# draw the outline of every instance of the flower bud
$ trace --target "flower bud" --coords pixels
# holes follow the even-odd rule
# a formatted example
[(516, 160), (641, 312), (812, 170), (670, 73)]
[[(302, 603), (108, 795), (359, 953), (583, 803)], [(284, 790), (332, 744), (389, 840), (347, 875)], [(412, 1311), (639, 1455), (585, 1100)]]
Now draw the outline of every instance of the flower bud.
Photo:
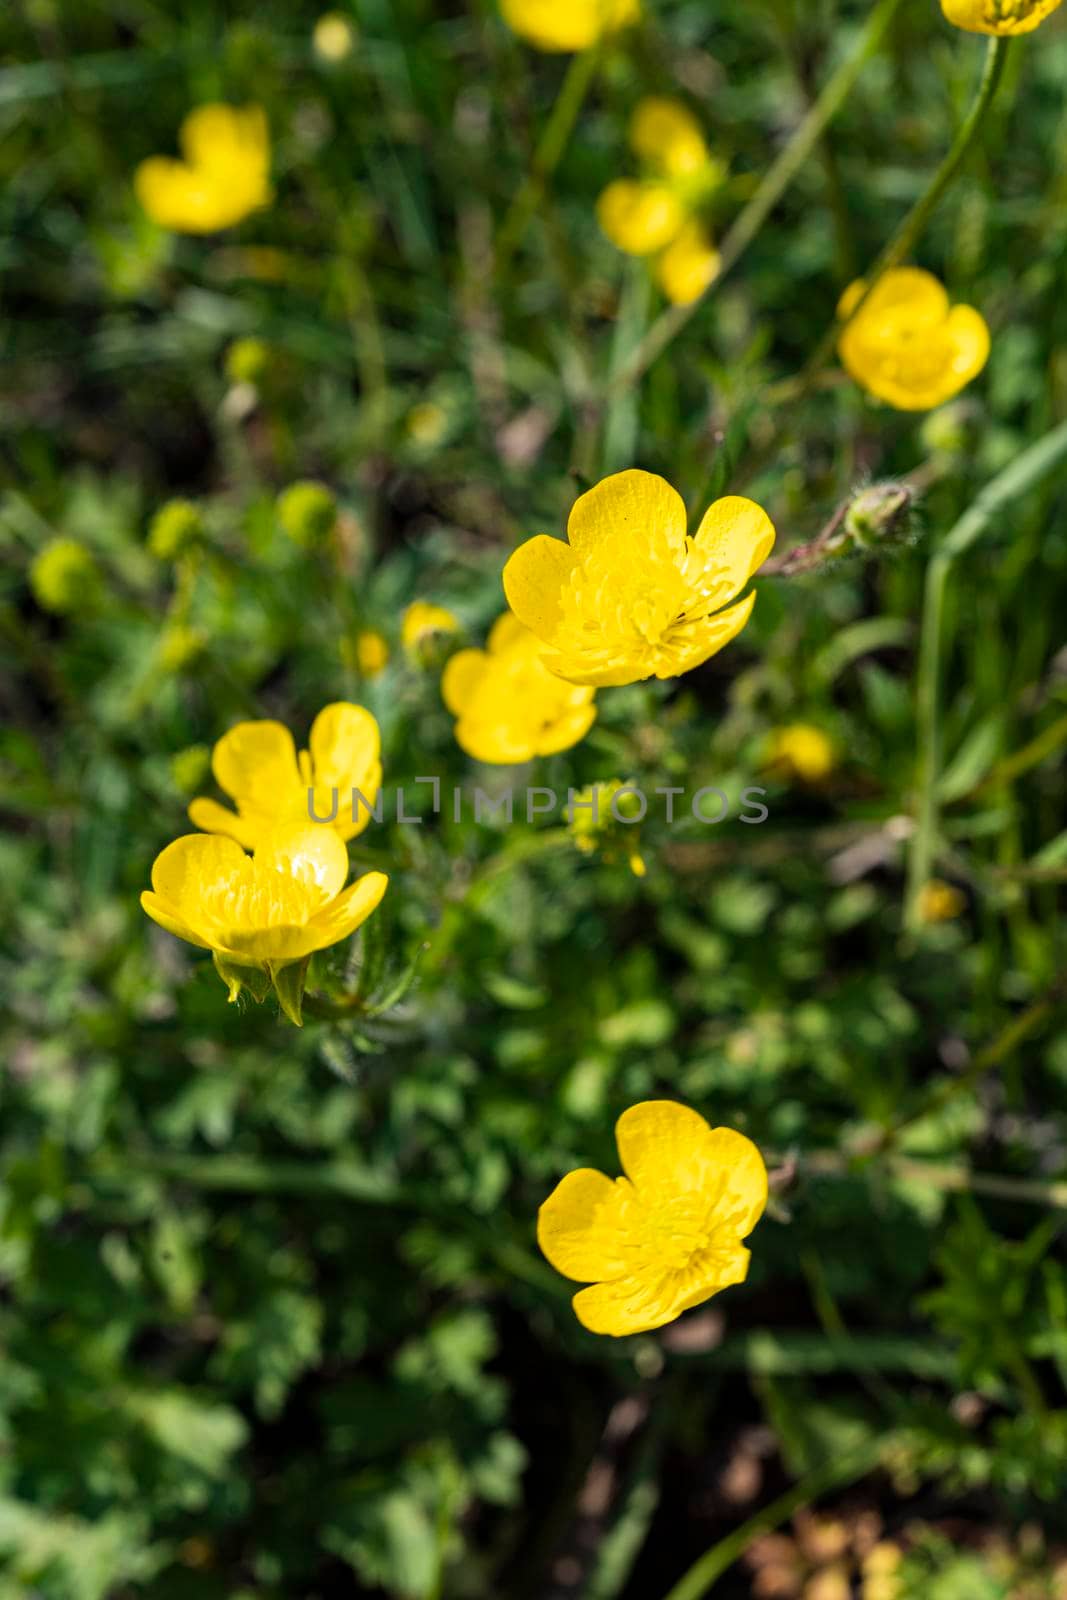
[(857, 494), (848, 509), (843, 524), (843, 542), (850, 540), (861, 549), (901, 537), (906, 530), (908, 513), (913, 499), (912, 491), (902, 484), (887, 482), (870, 485)]
[(58, 538), (46, 545), (32, 563), (29, 575), (31, 587), (38, 604), (45, 610), (61, 616), (83, 608), (97, 598), (100, 587), (100, 573), (92, 553), (79, 541), (68, 538)]
[(161, 560), (173, 561), (203, 537), (203, 525), (199, 509), (191, 502), (184, 499), (175, 499), (165, 503), (156, 513), (150, 525), (148, 542), (151, 552)]
[(270, 362), (270, 349), (262, 340), (252, 337), (244, 337), (234, 341), (226, 350), (224, 363), (226, 376), (232, 384), (257, 386), (262, 382)]
[(337, 522), (337, 504), (334, 496), (326, 486), (313, 480), (302, 480), (290, 486), (279, 495), (276, 504), (276, 511), (283, 528), (293, 542), (306, 549), (318, 547), (328, 539)]
[(356, 44), (358, 36), (350, 21), (339, 12), (329, 12), (322, 15), (315, 24), (312, 35), (313, 50), (320, 60), (331, 65), (338, 63), (350, 55)]

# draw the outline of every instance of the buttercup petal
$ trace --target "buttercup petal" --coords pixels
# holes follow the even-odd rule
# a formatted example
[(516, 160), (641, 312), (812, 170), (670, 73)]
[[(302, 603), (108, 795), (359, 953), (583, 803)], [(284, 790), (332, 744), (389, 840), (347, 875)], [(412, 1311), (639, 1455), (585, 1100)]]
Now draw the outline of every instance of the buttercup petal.
[(707, 147), (699, 122), (682, 102), (665, 97), (648, 96), (639, 103), (632, 118), (629, 135), (631, 146), (635, 153), (650, 166), (671, 177), (684, 177), (699, 171), (708, 159)]
[(536, 741), (536, 754), (545, 756), (561, 752), (571, 748), (583, 739), (596, 720), (597, 710), (595, 702), (591, 699), (562, 715), (539, 734)]
[(680, 1194), (703, 1189), (714, 1176), (717, 1149), (710, 1126), (698, 1112), (678, 1102), (658, 1100), (643, 1102), (628, 1108), (616, 1122), (616, 1140), (623, 1169), (639, 1192)]
[(505, 611), (496, 619), (489, 632), (487, 646), (489, 652), (495, 654), (514, 648), (528, 639), (529, 631), (511, 611)]
[(563, 587), (570, 580), (575, 564), (575, 556), (567, 544), (545, 535), (538, 535), (526, 542), (513, 552), (503, 570), (503, 585), (508, 604), (519, 620), (541, 639), (551, 638), (561, 619), (560, 593)]
[(241, 108), (219, 103), (209, 103), (194, 108), (184, 120), (179, 135), (179, 146), (189, 165), (209, 171), (221, 167), (228, 172), (236, 160), (252, 166), (260, 160), (265, 166), (268, 158), (269, 139), (266, 118), (262, 108), (253, 106)]
[(996, 0), (942, 0), (942, 10), (947, 20), (964, 30), (991, 35), (1012, 36), (1033, 31), (1060, 6), (1062, 0), (1014, 0), (1014, 4), (1005, 4)]
[(212, 948), (210, 944), (190, 927), (188, 923), (174, 913), (173, 908), (158, 895), (145, 889), (140, 896), (141, 906), (148, 916), (168, 932), (185, 941), (204, 949)]
[(487, 669), (487, 658), (485, 652), (473, 648), (459, 651), (449, 659), (441, 678), (441, 693), (446, 706), (455, 716), (461, 716), (478, 687)]
[(756, 596), (752, 593), (736, 604), (703, 621), (691, 623), (677, 629), (673, 640), (669, 665), (656, 675), (662, 678), (679, 676), (698, 667), (711, 658), (738, 636), (747, 624), (755, 604)]
[(571, 548), (580, 559), (607, 545), (621, 563), (625, 561), (628, 551), (645, 552), (653, 542), (683, 549), (686, 529), (686, 506), (677, 491), (661, 476), (637, 469), (631, 469), (609, 476), (578, 498), (570, 513), (567, 532)]
[(991, 346), (989, 329), (984, 319), (976, 309), (963, 304), (952, 307), (947, 320), (947, 328), (953, 347), (951, 369), (954, 377), (961, 387), (982, 371), (988, 359)]
[(207, 833), (225, 836), (234, 840), (246, 850), (253, 850), (263, 833), (263, 829), (251, 821), (243, 819), (227, 807), (210, 798), (198, 797), (189, 804), (187, 813), (194, 826)]
[(377, 767), (380, 773), (380, 731), (375, 717), (363, 707), (347, 702), (335, 702), (322, 709), (313, 721), (309, 742), (316, 787), (360, 787)]
[(673, 1320), (678, 1313), (674, 1306), (675, 1297), (671, 1290), (670, 1274), (655, 1266), (647, 1266), (629, 1275), (597, 1283), (578, 1292), (572, 1299), (572, 1307), (580, 1323), (590, 1332), (615, 1337), (624, 1337), (660, 1327)]
[[(912, 321), (934, 324), (942, 322), (949, 310), (948, 294), (942, 283), (931, 272), (915, 267), (900, 267), (886, 273), (881, 277), (863, 306), (860, 317), (866, 319), (873, 315), (879, 318), (905, 307)], [(866, 286), (865, 280), (855, 280), (843, 293), (837, 310), (840, 318), (849, 316), (862, 296)]]
[(367, 920), (381, 902), (389, 882), (387, 874), (375, 871), (364, 874), (313, 917), (306, 925), (308, 940), (306, 953), (331, 946), (347, 938)]
[(212, 919), (205, 914), (204, 897), (205, 887), (225, 882), (243, 873), (250, 864), (250, 859), (236, 842), (229, 838), (200, 833), (180, 836), (163, 850), (152, 865), (151, 879), (153, 891), (174, 916), (204, 933), (205, 920), (210, 925)]
[(750, 1233), (765, 1211), (768, 1195), (768, 1180), (766, 1166), (761, 1153), (753, 1141), (735, 1130), (719, 1127), (711, 1130), (711, 1140), (707, 1148), (710, 1161), (717, 1174), (718, 1196), (715, 1207), (715, 1224), (740, 1240)]
[(722, 605), (734, 598), (771, 553), (775, 542), (775, 529), (767, 513), (755, 502), (740, 496), (727, 496), (713, 503), (705, 513), (694, 540), (697, 549), (723, 576), (724, 588), (718, 604)]
[(622, 1182), (615, 1182), (596, 1169), (584, 1168), (567, 1173), (539, 1209), (537, 1224), (538, 1244), (549, 1262), (565, 1276), (581, 1282), (616, 1277), (626, 1270), (626, 1237), (622, 1219), (629, 1186)]
[(601, 229), (610, 242), (627, 255), (646, 256), (664, 249), (677, 234), (685, 221), (685, 213), (679, 198), (667, 185), (658, 182), (621, 179), (609, 183), (596, 202), (596, 214)]
[(657, 260), (656, 275), (661, 287), (673, 305), (688, 305), (697, 300), (718, 274), (721, 264), (721, 256), (708, 237), (703, 227), (697, 221), (686, 224)]
[(212, 768), (218, 785), (241, 806), (262, 814), (270, 814), (281, 796), (302, 788), (295, 743), (287, 727), (277, 721), (260, 720), (238, 723), (215, 744), (212, 760)]

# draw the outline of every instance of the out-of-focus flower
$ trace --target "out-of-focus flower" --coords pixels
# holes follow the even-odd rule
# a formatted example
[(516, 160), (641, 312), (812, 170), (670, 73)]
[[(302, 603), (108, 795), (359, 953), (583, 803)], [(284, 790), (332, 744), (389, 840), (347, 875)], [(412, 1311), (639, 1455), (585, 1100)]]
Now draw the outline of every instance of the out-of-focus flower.
[(612, 34), (636, 22), (640, 15), (640, 0), (500, 0), (501, 14), (511, 30), (540, 50), (550, 52), (574, 52), (588, 49)]
[[(238, 723), (215, 744), (211, 767), (219, 787), (236, 802), (237, 814), (210, 798), (196, 798), (189, 807), (190, 821), (206, 832), (224, 835), (253, 851), (280, 826), (308, 825), (310, 818), (327, 819), (333, 809), (333, 791), (337, 789), (337, 814), (328, 825), (324, 820), (317, 825), (347, 841), (365, 829), (381, 783), (380, 736), (377, 720), (364, 707), (339, 701), (322, 709), (311, 726), (309, 749), (298, 754), (290, 731), (280, 722), (265, 720)], [(352, 790), (358, 790), (367, 804), (352, 802)]]
[(464, 649), (451, 656), (442, 678), (442, 694), (448, 708), (457, 718), (454, 733), (460, 747), (477, 760), (498, 764), (513, 764), (569, 749), (583, 738), (596, 719), (593, 688), (576, 686), (555, 676), (541, 664), (541, 642), (510, 613), (503, 614), (492, 627), (485, 650)]
[(347, 58), (355, 47), (358, 36), (350, 20), (338, 12), (329, 12), (322, 15), (315, 24), (312, 35), (312, 44), (315, 54), (324, 62), (335, 64)]
[(446, 608), (426, 601), (418, 600), (411, 603), (404, 612), (401, 624), (401, 639), (403, 647), (410, 657), (417, 659), (423, 655), (426, 647), (440, 635), (454, 635), (460, 631), (460, 623), (456, 616)]
[(388, 663), (390, 653), (387, 641), (381, 633), (375, 630), (364, 630), (359, 633), (356, 639), (356, 665), (364, 677), (371, 678), (378, 676), (384, 669)]
[(276, 500), (276, 511), (281, 525), (292, 541), (305, 549), (313, 549), (325, 542), (333, 531), (337, 520), (337, 503), (333, 494), (325, 485), (313, 480), (301, 480), (284, 489)]
[(862, 1600), (901, 1600), (903, 1589), (898, 1573), (904, 1558), (904, 1553), (900, 1546), (890, 1541), (880, 1541), (867, 1553), (862, 1562)]
[(174, 499), (161, 506), (153, 518), (149, 529), (148, 542), (151, 552), (161, 560), (174, 561), (203, 537), (203, 523), (199, 509), (190, 501), (183, 499)]
[(93, 604), (99, 595), (101, 584), (99, 568), (90, 550), (79, 541), (69, 538), (57, 538), (46, 545), (33, 560), (29, 570), (29, 581), (36, 601), (43, 609), (58, 615), (65, 615)]
[(579, 1321), (590, 1331), (619, 1337), (661, 1327), (728, 1286), (745, 1281), (751, 1254), (742, 1243), (762, 1215), (767, 1202), (767, 1173), (760, 1151), (747, 1137), (727, 1128), (713, 1129), (696, 1111), (671, 1101), (647, 1101), (627, 1109), (616, 1123), (616, 1141), (625, 1176), (614, 1180), (593, 1168), (569, 1172), (539, 1210), (537, 1234), (540, 1247), (551, 1264), (566, 1277), (592, 1284), (575, 1295), (572, 1304)]
[(180, 127), (179, 142), (183, 160), (155, 155), (138, 166), (134, 182), (138, 199), (149, 216), (162, 227), (181, 232), (210, 233), (237, 224), (273, 198), (269, 181), (270, 147), (266, 117), (260, 106), (238, 108), (223, 104), (206, 104), (190, 112)]
[(666, 295), (676, 304), (687, 304), (698, 298), (717, 272), (720, 259), (699, 216), (704, 203), (725, 178), (725, 167), (710, 155), (699, 124), (684, 105), (668, 98), (650, 97), (640, 101), (630, 125), (629, 142), (645, 168), (645, 176), (638, 180), (618, 179), (607, 186), (597, 201), (597, 215), (603, 232), (618, 249), (635, 256), (658, 256), (655, 273)]
[(930, 879), (919, 891), (918, 912), (921, 921), (925, 923), (937, 923), (954, 919), (965, 911), (967, 904), (966, 896), (959, 888), (940, 879)]
[(584, 854), (598, 854), (609, 865), (622, 854), (636, 877), (645, 877), (647, 869), (639, 851), (640, 822), (643, 814), (643, 802), (632, 786), (615, 779), (584, 788), (576, 794), (568, 809), (568, 826), (576, 848)]
[[(888, 1571), (888, 1557), (875, 1558), (876, 1551), (895, 1552), (898, 1562), (902, 1555), (897, 1546), (878, 1543), (882, 1527), (881, 1517), (873, 1510), (860, 1509), (827, 1516), (808, 1511), (798, 1513), (794, 1519), (792, 1536), (788, 1532), (763, 1534), (751, 1544), (744, 1559), (753, 1573), (751, 1592), (755, 1600), (851, 1600), (854, 1581), (870, 1567), (871, 1575)], [(894, 1600), (894, 1593), (887, 1592), (882, 1600)], [(864, 1600), (872, 1600), (864, 1587)]]
[(226, 376), (232, 384), (257, 386), (262, 382), (270, 362), (270, 347), (261, 339), (249, 336), (234, 340), (226, 350), (224, 362)]
[(405, 420), (406, 431), (413, 442), (424, 448), (429, 449), (442, 442), (447, 431), (448, 423), (448, 415), (444, 408), (434, 401), (425, 401), (416, 405), (409, 411)]
[(941, 0), (943, 13), (948, 21), (966, 31), (1003, 36), (1010, 36), (1033, 31), (1060, 6), (1062, 0)]
[(775, 534), (767, 514), (751, 500), (735, 496), (720, 499), (707, 510), (695, 536), (687, 536), (685, 506), (680, 496), (662, 477), (631, 469), (606, 479), (576, 501), (569, 518), (567, 543), (539, 534), (515, 550), (504, 568), (503, 583), (512, 611), (542, 641), (544, 665), (570, 682), (598, 686), (621, 685), (653, 677), (670, 678), (698, 667), (738, 635), (750, 617), (755, 595), (730, 605), (772, 550)]
[(153, 920), (177, 937), (211, 952), (234, 1001), (245, 986), (260, 1000), (272, 981), (288, 1014), (299, 1024), (302, 982), (279, 981), (279, 975), (313, 953), (346, 939), (378, 906), (389, 881), (383, 873), (371, 871), (345, 889), (349, 860), (343, 840), (333, 830), (305, 822), (302, 826), (279, 828), (273, 835), (261, 838), (254, 858), (233, 839), (198, 834), (179, 837), (157, 857), (152, 870), (152, 889), (141, 894), (142, 907)]
[[(990, 338), (987, 325), (978, 311), (966, 305), (950, 306), (946, 290), (936, 277), (922, 269), (906, 267), (887, 272), (840, 335), (838, 347), (842, 363), (857, 383), (875, 397), (901, 410), (928, 410), (952, 398), (983, 369), (989, 356)], [(837, 310), (840, 318), (848, 318), (866, 290), (863, 280), (856, 281), (844, 292)]]
[(798, 722), (774, 729), (769, 738), (766, 765), (773, 771), (808, 784), (818, 784), (832, 772), (836, 763), (835, 747), (827, 735), (815, 725)]

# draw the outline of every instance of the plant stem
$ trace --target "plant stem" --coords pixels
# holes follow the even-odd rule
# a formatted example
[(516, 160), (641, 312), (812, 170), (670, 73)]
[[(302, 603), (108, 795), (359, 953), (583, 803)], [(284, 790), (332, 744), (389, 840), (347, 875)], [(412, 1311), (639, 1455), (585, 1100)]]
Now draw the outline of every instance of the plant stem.
[(502, 273), (520, 242), (530, 221), (543, 197), (548, 183), (562, 155), (599, 66), (600, 53), (594, 48), (579, 52), (572, 59), (535, 152), (530, 170), (514, 198), (501, 226), (495, 249), (495, 271)]
[(975, 544), (1003, 509), (1036, 486), (1067, 459), (1067, 423), (1063, 423), (1032, 446), (986, 486), (949, 532), (930, 562), (926, 577), (917, 690), (917, 736), (920, 761), (915, 827), (909, 858), (906, 922), (913, 931), (920, 927), (919, 907), (922, 888), (929, 880), (937, 850), (939, 807), (937, 791), (941, 761), (940, 690), (944, 604), (947, 582), (954, 562)]
[(664, 1600), (702, 1600), (720, 1576), (741, 1557), (757, 1538), (776, 1527), (824, 1493), (865, 1476), (879, 1463), (880, 1447), (868, 1445), (864, 1449), (833, 1461), (814, 1471), (781, 1497), (763, 1509), (704, 1553), (669, 1591)]
[(902, 0), (879, 0), (872, 10), (854, 53), (841, 63), (789, 141), (764, 176), (758, 188), (723, 240), (719, 273), (701, 297), (687, 305), (671, 307), (654, 323), (631, 359), (610, 387), (628, 387), (638, 380), (714, 292), (744, 254), (777, 204), (791, 185), (849, 95), (870, 57), (876, 52)]
[(775, 387), (772, 393), (776, 401), (793, 401), (803, 396), (832, 353), (842, 333), (857, 316), (882, 277), (904, 260), (923, 231), (931, 215), (959, 172), (997, 91), (1007, 57), (1010, 39), (992, 36), (989, 41), (979, 86), (971, 106), (947, 154), (922, 195), (905, 217), (868, 272), (864, 274), (864, 291), (846, 317), (831, 324), (797, 379)]

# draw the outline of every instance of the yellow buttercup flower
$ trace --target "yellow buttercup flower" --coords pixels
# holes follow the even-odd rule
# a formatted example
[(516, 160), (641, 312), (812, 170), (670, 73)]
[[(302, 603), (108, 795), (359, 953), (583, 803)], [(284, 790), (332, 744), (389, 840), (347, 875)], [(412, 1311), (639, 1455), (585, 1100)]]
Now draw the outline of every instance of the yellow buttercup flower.
[[(140, 901), (147, 914), (163, 928), (185, 941), (214, 952), (219, 971), (229, 985), (232, 1001), (255, 972), (277, 983), (277, 975), (313, 953), (344, 940), (368, 918), (382, 899), (388, 880), (382, 872), (367, 873), (345, 889), (349, 863), (346, 847), (335, 830), (305, 822), (302, 826), (280, 827), (273, 834), (260, 836), (255, 856), (248, 855), (234, 839), (198, 834), (179, 837), (158, 856), (152, 868), (152, 890), (143, 892)], [(293, 1020), (299, 1021), (299, 998)]]
[(667, 298), (675, 305), (687, 305), (700, 298), (719, 272), (721, 256), (711, 243), (702, 225), (694, 221), (688, 221), (659, 257), (656, 266), (656, 276)]
[(749, 619), (755, 596), (731, 604), (772, 550), (776, 533), (766, 513), (751, 500), (735, 496), (720, 499), (707, 510), (694, 537), (687, 536), (685, 506), (679, 494), (662, 478), (636, 469), (610, 476), (577, 500), (568, 519), (568, 543), (540, 534), (515, 550), (504, 568), (503, 583), (511, 610), (543, 643), (542, 661), (549, 670), (572, 683), (601, 686), (621, 685), (653, 677), (671, 678), (701, 665), (739, 634)]
[(720, 260), (698, 215), (705, 199), (723, 181), (724, 167), (710, 155), (700, 126), (684, 105), (668, 98), (648, 97), (640, 102), (631, 121), (629, 141), (648, 173), (641, 179), (618, 179), (607, 186), (597, 201), (597, 217), (603, 232), (618, 249), (633, 256), (659, 256), (655, 273), (666, 295), (676, 304), (690, 303), (701, 295), (718, 270)]
[(1060, 6), (1062, 0), (942, 0), (942, 10), (948, 21), (964, 30), (991, 35), (1010, 36), (1033, 31)]
[(566, 1277), (592, 1284), (575, 1295), (572, 1304), (579, 1321), (590, 1331), (619, 1337), (661, 1327), (726, 1287), (745, 1281), (751, 1255), (742, 1243), (764, 1212), (768, 1193), (766, 1168), (758, 1149), (748, 1138), (728, 1128), (713, 1128), (695, 1111), (672, 1101), (648, 1101), (629, 1108), (616, 1123), (616, 1141), (625, 1176), (614, 1180), (592, 1168), (568, 1173), (539, 1210), (537, 1234), (540, 1247), (551, 1264)]
[[(930, 273), (911, 266), (888, 271), (877, 283), (868, 299), (843, 330), (837, 345), (842, 362), (856, 382), (874, 396), (901, 410), (929, 410), (952, 398), (983, 369), (989, 356), (990, 338), (987, 325), (978, 311), (966, 305), (951, 306), (944, 286)], [(848, 318), (865, 290), (861, 279), (846, 289), (838, 308), (840, 318)]]
[(640, 15), (640, 0), (500, 0), (501, 15), (514, 32), (538, 49), (549, 52), (575, 52), (590, 48), (605, 38), (637, 21)]
[(454, 614), (443, 606), (419, 600), (410, 604), (405, 610), (401, 624), (401, 640), (406, 651), (412, 655), (418, 655), (422, 647), (436, 634), (454, 634), (460, 631), (460, 623)]
[(162, 227), (187, 233), (211, 233), (234, 225), (271, 201), (269, 177), (270, 149), (266, 116), (260, 107), (235, 108), (224, 104), (206, 104), (195, 109), (184, 119), (178, 136), (183, 160), (160, 156), (145, 159), (137, 169), (134, 181), (137, 196), (146, 213)]
[(388, 663), (390, 654), (388, 643), (382, 634), (375, 630), (363, 630), (356, 638), (356, 662), (361, 673), (368, 678), (376, 677), (383, 671)]
[(804, 723), (793, 723), (774, 730), (770, 737), (767, 764), (771, 768), (810, 784), (818, 783), (832, 772), (836, 763), (835, 747), (826, 734), (816, 726)]
[[(382, 778), (379, 727), (374, 717), (364, 707), (339, 701), (324, 708), (315, 719), (309, 737), (309, 749), (298, 754), (291, 734), (283, 724), (270, 720), (237, 723), (214, 747), (211, 766), (217, 783), (236, 803), (237, 813), (209, 798), (196, 798), (187, 811), (194, 825), (209, 833), (222, 835), (253, 851), (280, 826), (315, 826), (311, 816), (326, 819), (333, 809), (333, 789), (338, 791), (337, 817), (329, 824), (320, 823), (320, 831), (335, 833), (341, 841), (354, 837), (366, 827)], [(367, 805), (351, 803), (353, 788), (364, 797)], [(309, 790), (315, 791), (309, 804)]]
[(930, 924), (955, 919), (965, 911), (967, 904), (966, 896), (959, 888), (940, 879), (932, 879), (923, 885), (919, 893), (918, 912), (920, 920), (924, 923)]
[(454, 735), (461, 748), (478, 761), (509, 765), (569, 749), (583, 738), (596, 719), (594, 688), (574, 686), (549, 672), (541, 661), (541, 642), (510, 613), (503, 614), (490, 631), (486, 650), (466, 649), (451, 657), (442, 678), (442, 694), (448, 708), (457, 718)]

